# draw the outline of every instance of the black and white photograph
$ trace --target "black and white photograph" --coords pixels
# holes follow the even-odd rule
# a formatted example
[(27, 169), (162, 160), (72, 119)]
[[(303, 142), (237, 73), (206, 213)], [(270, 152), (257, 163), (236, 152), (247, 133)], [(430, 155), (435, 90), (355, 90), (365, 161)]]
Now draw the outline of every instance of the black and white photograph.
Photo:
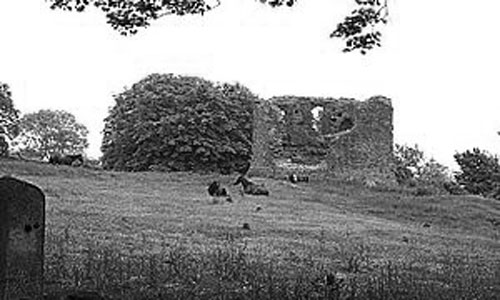
[(500, 1), (361, 0), (0, 0), (0, 300), (255, 300), (321, 300), (500, 300), (500, 92), (498, 80), (500, 72)]

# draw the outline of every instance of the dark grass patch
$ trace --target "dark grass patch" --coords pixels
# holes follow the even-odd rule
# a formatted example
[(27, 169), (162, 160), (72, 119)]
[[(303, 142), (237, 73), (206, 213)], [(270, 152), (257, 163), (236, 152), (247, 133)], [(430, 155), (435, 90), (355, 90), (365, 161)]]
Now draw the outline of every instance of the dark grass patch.
[[(155, 251), (137, 251), (133, 248), (125, 249), (99, 243), (93, 243), (78, 249), (73, 248), (74, 239), (66, 234), (60, 236), (51, 234), (47, 238), (48, 243), (45, 267), (45, 285), (47, 293), (76, 290), (96, 291), (110, 299), (323, 299), (496, 299), (500, 293), (500, 263), (492, 264), (473, 257), (456, 257), (449, 254), (436, 257), (434, 262), (422, 261), (418, 255), (401, 260), (374, 260), (370, 249), (362, 245), (353, 245), (331, 256), (318, 257), (292, 252), (276, 256), (266, 251), (253, 251), (239, 238), (228, 235), (222, 244), (211, 246), (195, 246), (181, 242), (171, 245), (165, 245)], [(146, 243), (134, 246), (138, 248), (151, 248), (150, 244)]]

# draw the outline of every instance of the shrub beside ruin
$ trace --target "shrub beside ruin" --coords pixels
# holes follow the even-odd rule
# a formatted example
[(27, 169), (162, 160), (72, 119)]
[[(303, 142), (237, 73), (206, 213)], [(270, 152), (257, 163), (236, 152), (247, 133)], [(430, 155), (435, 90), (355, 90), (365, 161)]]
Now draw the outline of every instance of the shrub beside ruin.
[(400, 186), (409, 187), (413, 189), (415, 194), (419, 196), (442, 194), (462, 194), (465, 192), (452, 178), (447, 168), (432, 158), (426, 158), (423, 151), (419, 149), (417, 144), (415, 146), (395, 144), (394, 153), (394, 164), (393, 171), (397, 181)]

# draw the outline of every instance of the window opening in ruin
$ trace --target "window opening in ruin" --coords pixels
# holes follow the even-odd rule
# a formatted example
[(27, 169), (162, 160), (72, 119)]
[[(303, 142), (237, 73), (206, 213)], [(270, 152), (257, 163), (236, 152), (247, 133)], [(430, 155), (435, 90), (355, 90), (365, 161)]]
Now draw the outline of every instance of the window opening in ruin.
[(324, 109), (322, 106), (315, 106), (311, 111), (312, 117), (313, 115), (312, 122), (312, 128), (317, 132), (319, 132), (319, 125)]
[(283, 122), (286, 114), (287, 113), (283, 110), (279, 109), (278, 120), (278, 122)]

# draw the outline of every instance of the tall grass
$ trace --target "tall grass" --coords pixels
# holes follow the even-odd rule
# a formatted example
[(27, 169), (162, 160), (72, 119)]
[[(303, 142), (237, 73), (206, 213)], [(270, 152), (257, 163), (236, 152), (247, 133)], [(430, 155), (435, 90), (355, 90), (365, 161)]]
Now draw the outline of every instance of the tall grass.
[(412, 255), (400, 260), (374, 260), (367, 246), (352, 244), (342, 249), (334, 256), (297, 255), (292, 252), (280, 255), (267, 253), (265, 249), (249, 249), (242, 239), (230, 235), (220, 244), (212, 246), (195, 246), (186, 242), (180, 242), (155, 248), (145, 239), (135, 247), (127, 249), (102, 241), (82, 246), (66, 231), (58, 233), (48, 231), (46, 247), (45, 276), (45, 289), (48, 293), (75, 290), (89, 290), (98, 291), (109, 299), (327, 299), (497, 299), (500, 295), (500, 264), (486, 264), (473, 257), (456, 257), (450, 253), (436, 258), (434, 262), (422, 261), (419, 255)]

